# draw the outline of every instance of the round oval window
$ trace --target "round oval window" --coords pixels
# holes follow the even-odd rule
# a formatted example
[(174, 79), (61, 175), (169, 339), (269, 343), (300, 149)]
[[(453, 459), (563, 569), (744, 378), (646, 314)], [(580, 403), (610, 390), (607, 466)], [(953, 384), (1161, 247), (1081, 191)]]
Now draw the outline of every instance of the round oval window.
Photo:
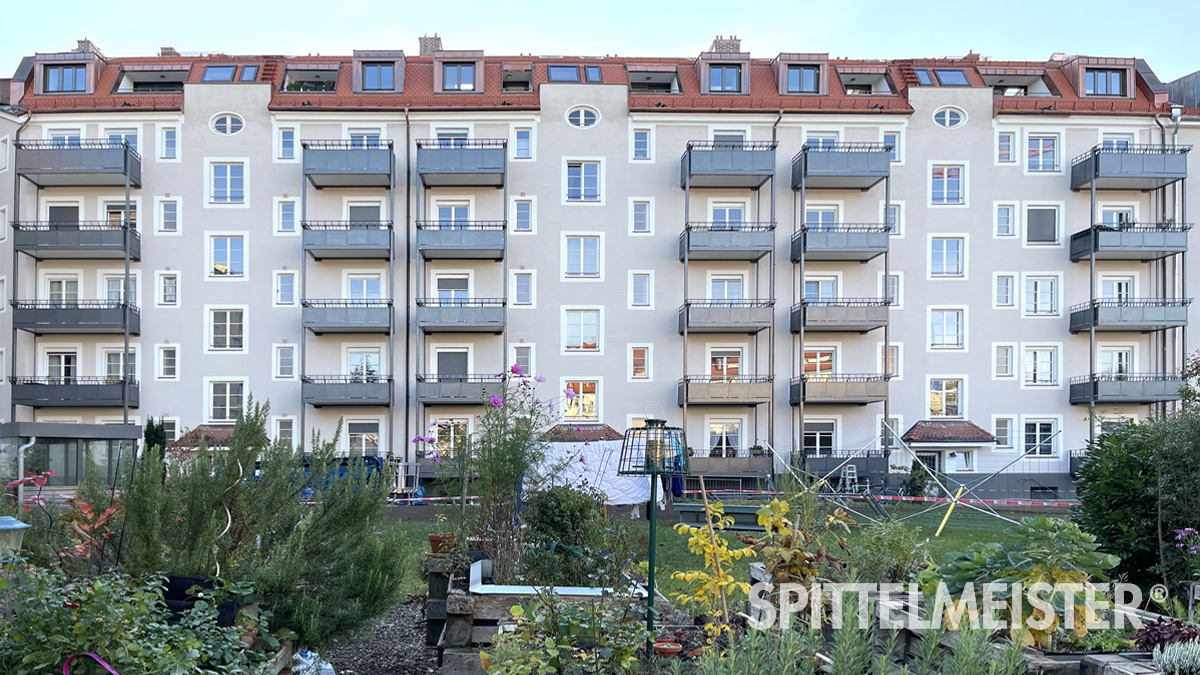
[(599, 118), (597, 111), (588, 107), (577, 107), (572, 109), (568, 112), (567, 119), (571, 125), (581, 128), (587, 128), (595, 125)]
[(965, 122), (966, 116), (965, 112), (960, 109), (952, 107), (946, 107), (935, 111), (933, 117), (936, 124), (945, 128), (954, 128), (960, 126)]
[(224, 135), (230, 135), (235, 134), (242, 130), (244, 123), (241, 117), (237, 115), (229, 113), (220, 114), (213, 118), (212, 123), (212, 127), (215, 132)]

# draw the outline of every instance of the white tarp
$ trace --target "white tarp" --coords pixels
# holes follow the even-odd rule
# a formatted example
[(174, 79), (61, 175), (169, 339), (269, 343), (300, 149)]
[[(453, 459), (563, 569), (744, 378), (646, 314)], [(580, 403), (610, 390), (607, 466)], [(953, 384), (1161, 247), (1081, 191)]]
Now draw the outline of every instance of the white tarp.
[[(584, 482), (605, 494), (605, 503), (609, 505), (625, 505), (646, 503), (650, 498), (650, 476), (619, 476), (618, 470), (622, 441), (595, 441), (585, 444), (581, 442), (562, 442), (550, 443), (547, 453), (547, 467), (556, 474), (548, 481), (552, 484), (578, 486)], [(659, 504), (665, 503), (664, 486), (660, 480), (658, 495)]]

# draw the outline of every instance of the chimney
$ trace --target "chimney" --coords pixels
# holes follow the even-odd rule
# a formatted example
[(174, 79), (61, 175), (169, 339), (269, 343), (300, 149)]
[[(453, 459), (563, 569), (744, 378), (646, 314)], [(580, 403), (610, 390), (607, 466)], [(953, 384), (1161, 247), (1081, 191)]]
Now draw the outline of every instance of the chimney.
[(713, 41), (709, 51), (719, 53), (741, 53), (740, 39), (732, 35), (727, 38), (719, 35)]
[(103, 55), (93, 42), (87, 38), (77, 40), (77, 48), (73, 51), (80, 53), (93, 53), (103, 58)]
[(180, 56), (179, 52), (174, 48), (169, 46), (165, 46), (160, 48), (159, 57), (167, 56)]
[(442, 50), (442, 41), (440, 37), (435, 34), (432, 36), (421, 36), (419, 39), (419, 51), (420, 55), (429, 55)]

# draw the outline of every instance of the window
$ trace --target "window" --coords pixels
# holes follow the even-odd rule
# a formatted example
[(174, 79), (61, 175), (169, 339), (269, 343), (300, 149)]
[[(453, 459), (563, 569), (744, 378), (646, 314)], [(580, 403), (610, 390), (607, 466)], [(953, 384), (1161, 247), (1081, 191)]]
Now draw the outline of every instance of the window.
[(1114, 347), (1108, 346), (1101, 346), (1099, 356), (1100, 363), (1099, 372), (1104, 375), (1127, 375), (1133, 372), (1133, 348), (1129, 346)]
[(971, 86), (964, 71), (955, 69), (935, 69), (935, 73), (939, 82), (943, 86)]
[(1014, 420), (1011, 418), (996, 418), (994, 424), (994, 435), (996, 438), (996, 445), (1000, 448), (1013, 448), (1013, 432)]
[(1058, 207), (1029, 207), (1026, 211), (1026, 244), (1057, 244), (1059, 239), (1058, 232)]
[(73, 303), (78, 301), (79, 297), (79, 280), (76, 278), (52, 278), (47, 280), (48, 288), (48, 300), (59, 303)]
[(448, 226), (455, 225), (464, 226), (469, 221), (470, 215), (470, 202), (461, 202), (439, 201), (436, 205), (436, 210), (438, 223), (443, 226)]
[(275, 369), (274, 377), (277, 379), (294, 379), (296, 375), (296, 347), (293, 345), (277, 345), (275, 348), (274, 371)]
[(709, 92), (731, 92), (736, 93), (741, 91), (741, 65), (709, 65)]
[(526, 345), (517, 345), (513, 347), (513, 359), (515, 364), (521, 367), (523, 373), (528, 375), (533, 373), (533, 347)]
[(883, 142), (885, 146), (889, 146), (889, 161), (894, 162), (899, 162), (901, 156), (900, 133), (897, 131), (885, 131), (883, 134)]
[(1134, 142), (1134, 134), (1116, 133), (1105, 133), (1102, 137), (1102, 149), (1110, 151), (1123, 151), (1128, 149)]
[(900, 279), (898, 275), (888, 275), (882, 279), (883, 290), (882, 288), (882, 296), (887, 302), (889, 306), (899, 307), (901, 303), (900, 296)]
[(735, 457), (742, 446), (742, 421), (738, 419), (730, 419), (726, 420), (709, 420), (709, 441), (710, 457)]
[(514, 231), (519, 232), (533, 232), (533, 203), (529, 200), (517, 200), (514, 204)]
[(1017, 163), (1017, 157), (1014, 151), (1015, 139), (1015, 132), (1001, 132), (997, 134), (997, 150), (996, 159), (997, 163)]
[[(377, 148), (381, 147), (380, 141), (382, 137), (382, 133), (379, 129), (374, 128), (370, 129), (350, 129), (347, 133), (348, 138), (352, 147), (359, 148)], [(443, 138), (444, 131), (439, 131), (438, 135), (439, 139)], [(461, 137), (466, 139), (466, 132), (464, 131)], [(448, 143), (445, 147), (451, 147)]]
[(54, 147), (80, 147), (80, 131), (77, 129), (70, 129), (56, 130), (52, 129), (47, 133)]
[(136, 352), (131, 352), (125, 355), (129, 358), (123, 358), (123, 353), (120, 351), (110, 351), (106, 350), (104, 353), (105, 365), (105, 376), (111, 380), (124, 380), (133, 382), (137, 380), (136, 371)]
[(833, 149), (838, 143), (840, 135), (836, 132), (811, 132), (807, 134), (805, 145), (810, 148), (819, 149)]
[(178, 306), (179, 302), (179, 278), (177, 273), (168, 273), (159, 276), (159, 305), (164, 306)]
[(378, 421), (364, 422), (352, 422), (347, 423), (348, 453), (353, 456), (374, 456), (378, 454), (379, 446), (379, 431), (380, 425)]
[(210, 252), (212, 264), (209, 277), (244, 277), (244, 239), (240, 236), (211, 236), (210, 241)]
[(252, 82), (256, 80), (259, 69), (259, 65), (247, 65), (242, 67), (241, 73), (239, 79), (240, 82)]
[(1119, 69), (1086, 69), (1085, 78), (1085, 94), (1095, 96), (1126, 96), (1126, 71)]
[(169, 442), (177, 441), (179, 436), (178, 431), (178, 419), (159, 418), (162, 426), (166, 440)]
[(919, 69), (914, 71), (918, 79), (919, 86), (932, 86), (934, 83), (933, 78), (929, 70), (925, 69)]
[(710, 287), (709, 300), (716, 301), (726, 301), (735, 302), (743, 299), (743, 290), (744, 280), (742, 276), (734, 275), (727, 276), (714, 276), (710, 281)]
[(1026, 421), (1024, 425), (1024, 449), (1026, 454), (1037, 455), (1051, 455), (1055, 454), (1056, 421)]
[(236, 66), (230, 65), (225, 65), (215, 66), (211, 65), (205, 67), (202, 78), (202, 82), (230, 82), (234, 80)]
[(807, 65), (789, 65), (787, 69), (787, 93), (819, 93), (819, 67)]
[(44, 72), (44, 81), (43, 92), (50, 93), (86, 92), (86, 67), (82, 65), (64, 65), (62, 66), (46, 66)]
[(110, 228), (117, 228), (127, 223), (131, 228), (136, 229), (137, 225), (137, 202), (130, 203), (130, 210), (126, 213), (126, 205), (124, 201), (118, 202), (106, 202), (104, 205), (104, 218), (108, 223)]
[(103, 280), (105, 299), (111, 302), (127, 302), (131, 305), (136, 306), (137, 302), (136, 285), (136, 280), (132, 276), (127, 279), (124, 275), (104, 275)]
[(647, 308), (651, 306), (651, 296), (652, 292), (651, 275), (648, 273), (633, 273), (631, 276), (631, 305), (634, 307), (640, 307)]
[(959, 238), (932, 238), (931, 243), (931, 261), (930, 274), (934, 277), (962, 277), (964, 273), (964, 240)]
[(570, 278), (600, 278), (600, 238), (593, 236), (567, 236), (566, 241), (566, 251), (567, 255), (566, 276)]
[(173, 127), (167, 127), (162, 130), (160, 149), (160, 159), (168, 159), (173, 160), (178, 159), (178, 144), (177, 129)]
[(281, 159), (291, 160), (296, 158), (295, 151), (295, 128), (281, 128), (279, 132), (279, 147), (278, 158)]
[(159, 203), (159, 212), (158, 231), (166, 233), (177, 233), (179, 230), (179, 203), (175, 200), (164, 200)]
[(599, 83), (603, 81), (601, 68), (599, 66), (592, 65), (588, 66), (585, 66), (585, 78), (587, 83)]
[(814, 348), (804, 351), (802, 364), (803, 372), (806, 377), (827, 377), (833, 374), (836, 354), (836, 350), (832, 348)]
[(274, 306), (295, 306), (296, 302), (296, 274), (293, 272), (277, 272), (275, 275), (275, 283)]
[(804, 219), (805, 225), (809, 230), (820, 231), (831, 230), (838, 223), (838, 207), (834, 206), (815, 206), (806, 209)]
[(1024, 351), (1024, 385), (1054, 385), (1058, 384), (1057, 369), (1057, 349), (1053, 347), (1027, 347)]
[(598, 382), (593, 380), (567, 381), (564, 389), (572, 390), (575, 394), (564, 403), (564, 418), (568, 421), (598, 421)]
[(244, 326), (243, 321), (243, 311), (230, 309), (211, 310), (210, 349), (220, 351), (240, 351), (244, 348), (243, 341)]
[(995, 216), (995, 235), (999, 237), (1007, 237), (1016, 235), (1015, 211), (1015, 206), (1008, 204), (1006, 205), (997, 205)]
[(931, 338), (930, 345), (934, 348), (962, 348), (964, 344), (964, 336), (965, 330), (963, 310), (933, 309), (931, 313)]
[(294, 233), (296, 230), (296, 202), (288, 200), (280, 200), (278, 203), (278, 232), (285, 233)]
[(964, 204), (963, 166), (938, 166), (934, 165), (932, 169), (931, 178), (931, 191), (932, 203), (936, 205), (951, 205)]
[(381, 350), (377, 348), (356, 348), (347, 350), (346, 356), (348, 373), (354, 382), (378, 382), (381, 371)]
[(567, 162), (567, 200), (578, 202), (600, 202), (600, 163), (595, 161), (585, 162)]
[(897, 345), (884, 345), (880, 347), (880, 358), (882, 366), (883, 374), (892, 377), (899, 377), (898, 364), (900, 347)]
[(819, 278), (806, 278), (804, 284), (804, 299), (807, 301), (825, 301), (837, 299), (838, 294), (838, 281), (836, 277), (829, 277)]
[(881, 447), (885, 448), (889, 448), (897, 446), (896, 433), (899, 429), (901, 423), (899, 418), (893, 417), (889, 418), (881, 418), (879, 431), (880, 443)]
[(534, 294), (533, 283), (533, 274), (526, 272), (518, 272), (514, 274), (513, 304), (519, 306), (532, 306)]
[(517, 128), (515, 134), (514, 159), (532, 159), (533, 155), (532, 148), (532, 128)]
[(999, 378), (1008, 378), (1014, 376), (1014, 368), (1013, 364), (1014, 354), (1014, 348), (1010, 345), (996, 345), (994, 357), (994, 377)]
[(106, 131), (106, 137), (110, 144), (117, 145), (125, 144), (136, 153), (138, 150), (138, 132), (134, 129), (111, 129)]
[(466, 276), (452, 275), (440, 275), (435, 280), (437, 299), (442, 305), (461, 306), (470, 299), (470, 278)]
[(1028, 171), (1033, 172), (1055, 172), (1059, 170), (1058, 161), (1058, 135), (1030, 135), (1028, 139)]
[(633, 159), (650, 159), (650, 131), (647, 129), (635, 129), (633, 133)]
[(210, 420), (217, 422), (234, 422), (243, 403), (244, 383), (239, 381), (230, 382), (211, 382), (211, 397)]
[(447, 92), (458, 91), (475, 91), (475, 64), (471, 62), (449, 62), (443, 64), (443, 76), (442, 89)]
[(294, 441), (294, 425), (295, 421), (291, 418), (277, 418), (275, 421), (275, 441), (285, 443), (289, 446), (293, 445)]
[(547, 78), (549, 82), (579, 82), (579, 68), (575, 66), (549, 65)]
[(630, 379), (637, 380), (642, 380), (649, 379), (650, 347), (646, 346), (635, 346), (630, 348)]
[(893, 203), (884, 205), (884, 219), (885, 223), (890, 229), (889, 234), (893, 236), (901, 236), (903, 233), (903, 228), (901, 206)]
[(582, 106), (571, 109), (567, 115), (567, 119), (570, 124), (576, 127), (583, 128), (587, 128), (595, 125), (599, 118), (597, 111), (591, 108)]
[(722, 130), (712, 132), (712, 140), (715, 148), (724, 149), (739, 149), (744, 146), (746, 139), (746, 132), (738, 130)]
[(1124, 302), (1130, 301), (1135, 297), (1133, 292), (1135, 281), (1135, 276), (1109, 277), (1105, 276), (1100, 279), (1101, 293), (1101, 298), (1108, 300), (1114, 300)]
[(362, 90), (367, 91), (393, 91), (395, 82), (394, 76), (395, 64), (390, 62), (363, 62), (362, 67)]
[(567, 352), (600, 351), (599, 339), (600, 331), (600, 310), (566, 310), (566, 343), (565, 348)]
[(965, 122), (966, 114), (960, 109), (952, 107), (944, 107), (935, 111), (933, 118), (936, 124), (945, 128), (955, 128), (960, 126)]
[(805, 421), (803, 425), (802, 448), (804, 456), (827, 456), (832, 454), (836, 432), (836, 421)]
[(844, 88), (847, 95), (854, 96), (862, 96), (871, 95), (873, 92), (873, 88), (871, 84), (843, 84)]
[(237, 133), (243, 128), (244, 123), (241, 117), (233, 114), (222, 114), (214, 117), (212, 124), (213, 129), (219, 134), (226, 135), (232, 135)]
[(1101, 224), (1107, 228), (1116, 229), (1136, 225), (1133, 209), (1128, 207), (1121, 207), (1117, 208), (1109, 207), (1101, 207)]
[(178, 380), (178, 348), (174, 346), (160, 346), (158, 349), (158, 378), (166, 380)]
[(1058, 315), (1057, 292), (1057, 277), (1028, 277), (1025, 281), (1025, 315), (1043, 315), (1054, 316)]
[(738, 230), (744, 221), (746, 206), (744, 203), (715, 203), (712, 207), (712, 228), (715, 230)]
[(352, 275), (347, 278), (348, 294), (348, 300), (355, 300), (370, 301), (382, 299), (381, 291), (382, 285), (382, 279), (381, 275)]
[(962, 417), (962, 412), (961, 400), (963, 380), (955, 378), (935, 378), (930, 380), (929, 403), (930, 417)]
[(651, 232), (650, 221), (650, 203), (646, 201), (634, 201), (632, 204), (632, 232), (642, 234)]
[(79, 374), (78, 369), (78, 355), (73, 352), (52, 352), (46, 354), (47, 362), (47, 376), (53, 380), (68, 383), (72, 382)]
[(436, 421), (436, 451), (439, 457), (447, 459), (455, 457), (459, 452), (465, 452), (469, 441), (469, 420), (461, 418), (440, 418)]
[(244, 202), (245, 196), (245, 168), (243, 163), (237, 162), (235, 163), (215, 163), (211, 165), (212, 176), (210, 202), (217, 204), (240, 204)]
[(995, 278), (995, 295), (994, 304), (998, 307), (1015, 307), (1015, 278), (1011, 275), (997, 275)]

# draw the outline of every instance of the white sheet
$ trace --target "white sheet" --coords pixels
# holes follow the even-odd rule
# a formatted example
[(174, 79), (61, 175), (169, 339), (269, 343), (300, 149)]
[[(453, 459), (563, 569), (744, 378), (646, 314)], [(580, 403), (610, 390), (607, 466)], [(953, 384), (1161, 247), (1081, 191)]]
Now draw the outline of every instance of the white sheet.
[[(547, 467), (556, 474), (548, 481), (555, 485), (580, 486), (585, 480), (588, 485), (605, 493), (605, 503), (611, 505), (645, 504), (650, 498), (650, 476), (618, 476), (618, 468), (622, 441), (600, 441), (587, 443), (551, 443), (547, 455)], [(665, 503), (664, 485), (660, 479), (658, 497), (660, 505)]]

